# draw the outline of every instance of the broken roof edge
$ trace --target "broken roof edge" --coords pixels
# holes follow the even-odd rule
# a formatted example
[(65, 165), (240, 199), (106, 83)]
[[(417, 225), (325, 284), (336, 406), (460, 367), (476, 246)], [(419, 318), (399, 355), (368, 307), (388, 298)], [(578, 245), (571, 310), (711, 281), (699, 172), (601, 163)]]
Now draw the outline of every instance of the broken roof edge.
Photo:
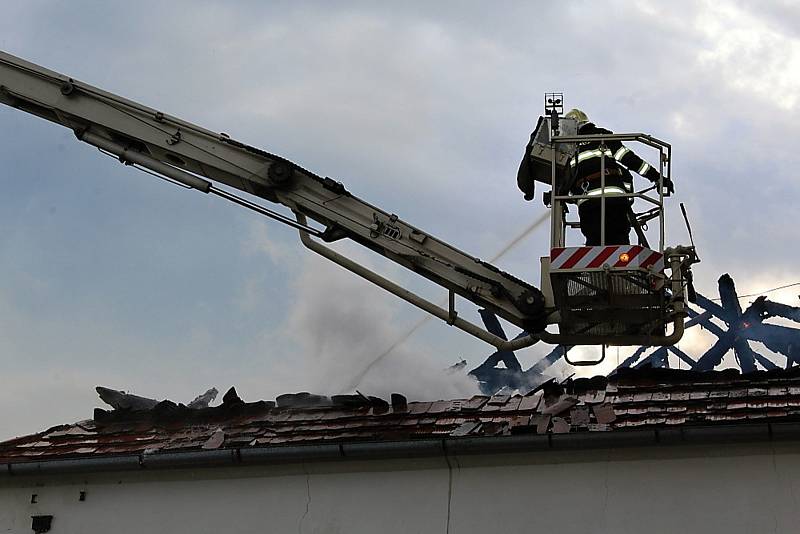
[(0, 464), (0, 480), (18, 476), (53, 475), (190, 468), (233, 467), (325, 461), (374, 460), (488, 454), (591, 450), (596, 449), (650, 447), (673, 447), (682, 445), (737, 444), (783, 441), (800, 441), (800, 422), (753, 423), (630, 430), (607, 433), (528, 434), (510, 436), (449, 438), (430, 440), (412, 440), (389, 442), (344, 442), (337, 444), (321, 444), (209, 450), (65, 459)]

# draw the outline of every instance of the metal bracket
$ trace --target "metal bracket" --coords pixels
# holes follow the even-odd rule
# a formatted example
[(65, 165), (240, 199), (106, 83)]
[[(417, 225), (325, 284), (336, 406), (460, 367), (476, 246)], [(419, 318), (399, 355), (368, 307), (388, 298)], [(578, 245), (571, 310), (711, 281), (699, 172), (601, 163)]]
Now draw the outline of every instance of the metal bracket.
[(165, 141), (168, 145), (173, 146), (180, 142), (181, 140), (181, 133), (180, 129), (178, 129), (175, 134), (174, 134), (169, 138)]
[(458, 314), (455, 308), (455, 293), (452, 289), (448, 290), (449, 304), (449, 316), (446, 324), (452, 325), (454, 324)]
[(575, 360), (570, 360), (568, 356), (568, 351), (564, 345), (563, 349), (563, 356), (565, 360), (569, 365), (576, 366), (591, 366), (599, 364), (605, 360), (606, 352), (606, 345), (601, 345), (601, 355), (600, 359), (596, 360), (585, 360), (581, 361)]

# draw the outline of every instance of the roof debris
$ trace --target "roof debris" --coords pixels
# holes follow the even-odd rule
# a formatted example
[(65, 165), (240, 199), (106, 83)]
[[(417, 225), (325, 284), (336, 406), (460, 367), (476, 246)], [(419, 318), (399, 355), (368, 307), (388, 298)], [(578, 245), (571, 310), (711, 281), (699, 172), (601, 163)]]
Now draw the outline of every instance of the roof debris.
[(107, 404), (116, 410), (148, 410), (153, 408), (160, 402), (156, 400), (126, 393), (125, 391), (118, 390), (97, 386), (96, 390), (100, 398)]
[(212, 387), (204, 393), (200, 395), (190, 402), (187, 407), (191, 409), (197, 409), (208, 408), (211, 402), (215, 400), (218, 394), (218, 390), (214, 387)]
[[(95, 388), (101, 400), (116, 410), (144, 411), (153, 409), (161, 403), (157, 400), (139, 396), (120, 390), (115, 390), (100, 386)], [(211, 402), (215, 399), (218, 393), (217, 389), (213, 387), (204, 393), (198, 396), (186, 406), (190, 409), (198, 409), (207, 408)]]
[(549, 382), (527, 396), (483, 395), (448, 401), (410, 402), (400, 394), (392, 394), (391, 402), (362, 394), (327, 397), (308, 393), (281, 395), (274, 401), (244, 402), (231, 387), (219, 406), (195, 408), (169, 401), (156, 402), (150, 409), (135, 409), (136, 404), (117, 402), (120, 407), (112, 411), (96, 409), (93, 420), (54, 427), (40, 433), (0, 443), (0, 464), (72, 458), (196, 451), (207, 449), (239, 449), (287, 445), (468, 438), (533, 433), (543, 434), (617, 432), (630, 428), (672, 428), (678, 426), (800, 421), (800, 369), (763, 371), (742, 375), (738, 371), (698, 372), (663, 369), (621, 370), (611, 377), (569, 379), (563, 383)]

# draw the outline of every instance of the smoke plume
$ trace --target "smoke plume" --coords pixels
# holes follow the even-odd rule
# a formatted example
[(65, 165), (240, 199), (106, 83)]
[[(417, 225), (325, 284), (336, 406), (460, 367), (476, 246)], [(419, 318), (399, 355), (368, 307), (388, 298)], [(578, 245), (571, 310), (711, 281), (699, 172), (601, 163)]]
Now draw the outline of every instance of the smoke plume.
[(422, 347), (409, 344), (395, 348), (392, 359), (384, 359), (371, 367), (369, 374), (363, 376), (363, 371), (397, 336), (397, 307), (390, 297), (382, 291), (341, 268), (309, 255), (303, 261), (303, 268), (296, 282), (296, 298), (288, 316), (288, 332), (296, 341), (301, 350), (303, 366), (309, 389), (317, 393), (333, 394), (352, 391), (354, 378), (362, 375), (358, 389), (364, 393), (385, 397), (394, 392), (399, 392), (412, 399), (434, 399), (463, 397), (478, 393), (476, 382), (466, 375), (446, 374), (447, 361), (458, 359), (458, 355), (431, 355)]

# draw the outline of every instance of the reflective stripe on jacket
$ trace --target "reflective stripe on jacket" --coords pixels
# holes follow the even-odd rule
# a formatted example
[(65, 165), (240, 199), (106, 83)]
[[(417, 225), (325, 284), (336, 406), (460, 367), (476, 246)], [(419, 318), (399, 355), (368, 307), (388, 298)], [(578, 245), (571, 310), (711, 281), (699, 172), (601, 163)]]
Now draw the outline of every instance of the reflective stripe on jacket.
[[(590, 141), (579, 143), (577, 153), (569, 160), (569, 166), (574, 178), (569, 193), (575, 195), (600, 195), (601, 179), (600, 180), (601, 158), (605, 157), (604, 166), (607, 173), (605, 177), (606, 194), (611, 191), (618, 195), (632, 192), (632, 178), (626, 169), (636, 172), (651, 181), (656, 182), (660, 178), (659, 171), (643, 160), (619, 141), (611, 140), (606, 142), (602, 149), (600, 141)], [(598, 127), (590, 122), (580, 127), (578, 135), (611, 134), (611, 131)], [(586, 177), (597, 177), (587, 182)]]
[[(613, 186), (607, 186), (604, 188), (598, 187), (594, 189), (587, 190), (586, 192), (580, 194), (591, 196), (600, 196), (604, 192), (606, 197), (610, 197), (623, 195), (628, 193), (631, 191), (621, 187)], [(577, 199), (577, 204), (579, 205), (589, 199), (585, 198)]]

